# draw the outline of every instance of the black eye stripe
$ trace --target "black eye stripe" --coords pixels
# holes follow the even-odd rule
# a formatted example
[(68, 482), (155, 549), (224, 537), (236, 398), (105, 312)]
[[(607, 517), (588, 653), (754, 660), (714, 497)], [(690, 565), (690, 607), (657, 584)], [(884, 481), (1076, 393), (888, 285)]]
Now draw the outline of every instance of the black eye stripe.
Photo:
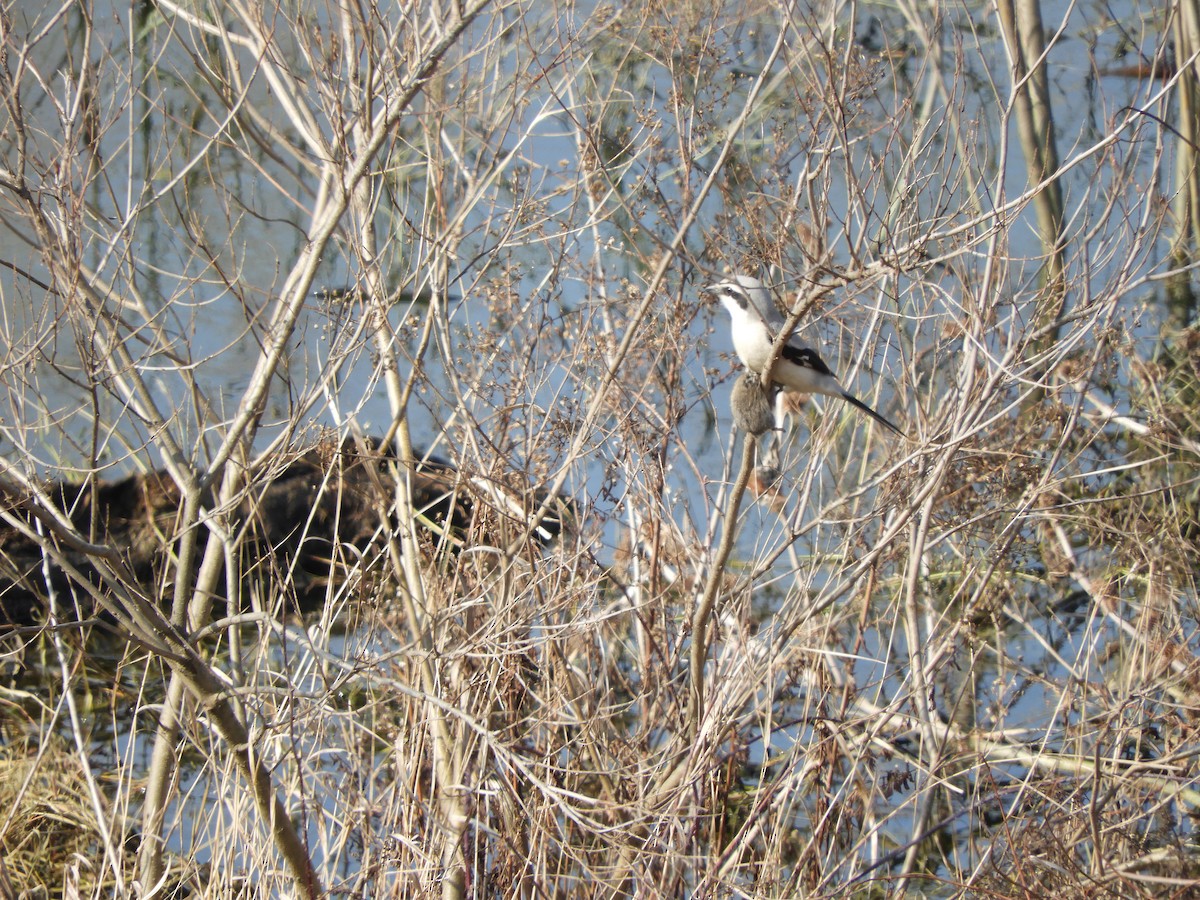
[(729, 284), (725, 286), (726, 293), (735, 300), (741, 309), (747, 309), (749, 301), (748, 295), (740, 286)]

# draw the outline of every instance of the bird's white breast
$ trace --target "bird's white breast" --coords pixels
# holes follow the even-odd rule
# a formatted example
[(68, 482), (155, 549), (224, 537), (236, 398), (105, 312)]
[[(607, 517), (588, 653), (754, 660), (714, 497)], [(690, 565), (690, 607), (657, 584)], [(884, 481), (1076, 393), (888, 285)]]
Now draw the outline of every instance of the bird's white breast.
[(753, 321), (749, 315), (743, 314), (732, 329), (732, 337), (735, 351), (744, 364), (754, 372), (761, 373), (769, 360), (772, 346), (765, 328), (760, 322)]
[(773, 338), (771, 332), (765, 322), (754, 308), (744, 309), (731, 300), (726, 305), (731, 317), (731, 337), (734, 348), (743, 363), (753, 371), (760, 373), (770, 358)]

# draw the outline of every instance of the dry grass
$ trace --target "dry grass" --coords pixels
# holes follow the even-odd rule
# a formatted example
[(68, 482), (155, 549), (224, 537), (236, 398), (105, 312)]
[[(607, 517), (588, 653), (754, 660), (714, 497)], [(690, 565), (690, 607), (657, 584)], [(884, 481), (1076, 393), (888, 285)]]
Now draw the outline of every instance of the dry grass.
[[(83, 4), (4, 18), (0, 62), (0, 425), (4, 534), (13, 535), (0, 577), (33, 586), (57, 627), (4, 634), (5, 659), (39, 671), (6, 717), (24, 737), (10, 742), (4, 890), (86, 896), (334, 896), (1186, 896), (1196, 885), (1200, 386), (1186, 205), (1173, 120), (1196, 82), (1193, 69), (1128, 81), (1096, 73), (1135, 46), (1154, 60), (1182, 5), (1119, 24), (1097, 6), (1045, 24), (1046, 58), (1018, 85), (997, 11), (936, 5), (660, 4), (584, 8), (479, 2), (137, 8), (128, 22)], [(751, 455), (730, 425), (728, 340), (697, 289), (727, 267), (762, 274), (849, 388), (907, 430), (896, 440), (833, 399), (796, 404)], [(135, 560), (95, 501), (105, 484), (134, 471), (158, 473), (174, 502), (138, 524), (152, 551)], [(349, 518), (337, 455), (305, 457), (317, 430), (349, 443), (383, 431), (396, 456), (364, 471)], [(453, 528), (408, 465), (425, 445), (452, 461)], [(302, 461), (316, 516), (268, 504), (267, 484)], [(529, 524), (537, 509), (568, 515), (564, 536), (545, 547)], [(1038, 145), (1037, 115), (1056, 125), (1057, 169)], [(123, 649), (102, 668), (94, 633), (115, 628)], [(314, 538), (303, 579), (286, 551)], [(289, 616), (303, 583), (310, 615)]]

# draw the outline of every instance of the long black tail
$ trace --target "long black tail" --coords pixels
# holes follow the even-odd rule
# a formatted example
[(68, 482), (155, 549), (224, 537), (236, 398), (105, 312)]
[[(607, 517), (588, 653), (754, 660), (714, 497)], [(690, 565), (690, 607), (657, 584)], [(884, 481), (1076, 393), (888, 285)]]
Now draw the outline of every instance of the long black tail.
[(854, 406), (863, 411), (898, 435), (906, 437), (906, 434), (900, 428), (866, 404), (848, 393), (843, 393), (841, 397)]

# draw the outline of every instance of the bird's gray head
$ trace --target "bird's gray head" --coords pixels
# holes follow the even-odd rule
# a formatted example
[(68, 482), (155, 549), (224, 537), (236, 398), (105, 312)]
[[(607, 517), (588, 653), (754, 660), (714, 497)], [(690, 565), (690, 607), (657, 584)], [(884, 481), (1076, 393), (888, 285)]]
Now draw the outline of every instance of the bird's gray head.
[(737, 274), (726, 280), (703, 288), (705, 292), (716, 297), (735, 319), (748, 313), (770, 323), (781, 318), (768, 289), (761, 280), (749, 275)]

